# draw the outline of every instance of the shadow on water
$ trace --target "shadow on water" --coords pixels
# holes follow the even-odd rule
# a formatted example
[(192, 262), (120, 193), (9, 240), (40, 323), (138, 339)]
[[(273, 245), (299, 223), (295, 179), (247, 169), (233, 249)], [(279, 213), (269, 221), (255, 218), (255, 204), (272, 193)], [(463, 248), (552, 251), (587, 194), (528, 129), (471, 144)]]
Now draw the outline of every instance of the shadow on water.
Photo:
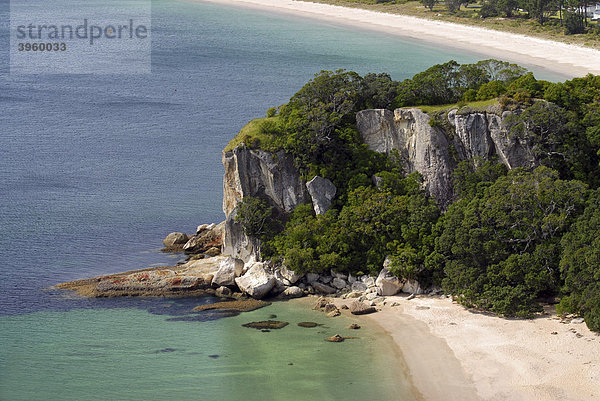
[[(197, 306), (211, 304), (219, 302), (220, 298), (210, 296), (178, 298), (150, 297), (126, 297), (104, 298), (90, 298), (82, 297), (68, 291), (49, 289), (41, 291), (40, 295), (44, 300), (44, 311), (67, 312), (75, 310), (98, 309), (139, 309), (155, 315), (164, 315), (166, 321), (204, 322), (217, 320), (223, 318), (237, 316), (240, 312), (228, 310), (222, 310), (192, 311)], [(41, 309), (36, 307), (36, 311)]]

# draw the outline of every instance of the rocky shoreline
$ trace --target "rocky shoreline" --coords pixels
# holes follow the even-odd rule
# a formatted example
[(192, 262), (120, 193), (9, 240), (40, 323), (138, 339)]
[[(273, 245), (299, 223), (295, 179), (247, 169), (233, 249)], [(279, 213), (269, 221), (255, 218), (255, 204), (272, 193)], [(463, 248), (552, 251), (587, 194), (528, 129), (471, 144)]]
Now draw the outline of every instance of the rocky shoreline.
[[(281, 265), (276, 265), (270, 262), (245, 261), (220, 254), (222, 243), (224, 222), (220, 224), (204, 224), (198, 227), (197, 233), (191, 236), (181, 233), (171, 233), (164, 240), (164, 252), (187, 252), (188, 260), (174, 266), (148, 268), (72, 281), (55, 285), (60, 289), (72, 290), (83, 296), (92, 297), (152, 296), (175, 297), (215, 296), (221, 298), (228, 306), (223, 308), (241, 311), (251, 310), (269, 304), (260, 300), (284, 300), (312, 295), (353, 300), (350, 309), (353, 314), (373, 313), (379, 307), (390, 304), (386, 297), (408, 292), (409, 297), (425, 293), (417, 281), (400, 279), (392, 274), (385, 263), (378, 276), (367, 275), (355, 276), (333, 270), (325, 274), (308, 273), (299, 274)], [(335, 307), (327, 309), (327, 305), (334, 305), (328, 301), (320, 307), (331, 316), (339, 316), (339, 310)], [(428, 293), (437, 294), (441, 290), (433, 288)]]

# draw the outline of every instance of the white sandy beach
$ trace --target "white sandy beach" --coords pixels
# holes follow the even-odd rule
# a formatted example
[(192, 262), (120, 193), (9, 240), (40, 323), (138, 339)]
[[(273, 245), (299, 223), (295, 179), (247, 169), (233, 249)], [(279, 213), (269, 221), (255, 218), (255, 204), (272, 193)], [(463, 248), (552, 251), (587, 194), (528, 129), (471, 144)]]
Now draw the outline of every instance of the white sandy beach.
[(321, 20), (334, 24), (338, 24), (382, 32), (459, 49), (465, 49), (481, 54), (483, 58), (496, 58), (553, 71), (569, 77), (583, 76), (589, 73), (600, 74), (600, 51), (521, 35), (444, 22), (427, 20), (415, 17), (384, 13), (367, 10), (292, 0), (198, 0), (226, 5), (258, 9), (270, 12), (281, 13)]
[[(550, 309), (544, 316), (531, 320), (509, 319), (469, 311), (445, 297), (419, 296), (409, 301), (406, 296), (386, 297), (389, 305), (396, 302), (399, 306), (384, 306), (379, 312), (361, 317), (355, 317), (365, 323), (372, 322), (377, 324), (390, 335), (401, 351), (413, 384), (425, 400), (438, 401), (499, 400), (532, 401), (596, 401), (600, 399), (600, 335), (592, 332), (582, 323), (562, 322)], [(351, 300), (333, 299), (336, 304), (349, 304)]]

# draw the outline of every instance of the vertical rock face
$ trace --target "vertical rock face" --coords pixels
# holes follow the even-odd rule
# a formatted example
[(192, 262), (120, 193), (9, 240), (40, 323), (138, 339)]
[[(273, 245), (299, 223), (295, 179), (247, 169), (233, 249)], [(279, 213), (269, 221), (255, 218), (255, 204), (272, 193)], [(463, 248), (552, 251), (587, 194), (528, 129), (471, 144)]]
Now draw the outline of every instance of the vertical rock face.
[(510, 169), (518, 167), (532, 168), (537, 164), (526, 142), (514, 137), (509, 136), (503, 120), (512, 112), (504, 112), (502, 116), (487, 112), (476, 112), (460, 114), (455, 110), (448, 112), (448, 120), (454, 132), (446, 132), (443, 128), (430, 126), (430, 116), (418, 109), (397, 109), (393, 112), (386, 110), (363, 110), (357, 114), (357, 127), (363, 139), (371, 150), (389, 154), (394, 150), (398, 151), (406, 173), (418, 172), (423, 176), (425, 189), (443, 209), (453, 200), (452, 171), (460, 161), (475, 158), (486, 160), (495, 155)]
[(247, 196), (260, 197), (267, 200), (274, 210), (276, 216), (288, 215), (298, 204), (307, 203), (309, 199), (305, 185), (293, 162), (293, 158), (282, 151), (276, 153), (272, 153), (261, 150), (253, 150), (241, 145), (229, 152), (224, 152), (222, 159), (225, 170), (223, 185), (223, 210), (226, 215), (226, 224), (223, 242), (223, 253), (246, 261), (259, 259), (258, 244), (255, 239), (246, 236), (241, 226), (235, 222), (236, 208), (243, 198)]
[(494, 153), (494, 144), (492, 139), (488, 133), (488, 121), (487, 116), (483, 113), (473, 113), (461, 115), (457, 114), (455, 109), (448, 113), (449, 123), (454, 127), (456, 134), (456, 149), (458, 156), (461, 160), (476, 158), (489, 159)]
[(429, 124), (430, 116), (417, 109), (398, 109), (393, 112), (386, 110), (365, 110), (357, 113), (357, 127), (363, 139), (370, 149), (390, 155), (394, 149), (399, 152), (406, 173), (411, 173), (417, 171), (423, 175), (425, 188), (440, 204), (444, 205), (448, 204), (452, 197), (451, 174), (453, 168), (449, 150), (449, 142), (447, 136), (440, 129), (433, 127)]

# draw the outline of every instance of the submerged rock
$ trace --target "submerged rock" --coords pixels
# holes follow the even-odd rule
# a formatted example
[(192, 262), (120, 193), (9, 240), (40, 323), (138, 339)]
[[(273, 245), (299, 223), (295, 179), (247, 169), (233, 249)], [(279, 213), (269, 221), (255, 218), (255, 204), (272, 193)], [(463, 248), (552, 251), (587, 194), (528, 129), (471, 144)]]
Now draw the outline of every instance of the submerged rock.
[(340, 336), (339, 334), (335, 334), (335, 335), (325, 339), (325, 341), (332, 342), (342, 342), (344, 341), (344, 337)]
[(313, 322), (299, 322), (297, 325), (300, 327), (309, 328), (313, 328), (319, 326), (320, 326), (320, 324)]
[(288, 325), (290, 323), (281, 321), (268, 320), (266, 321), (251, 322), (249, 323), (241, 325), (244, 327), (259, 329), (259, 330), (280, 329)]
[(218, 310), (231, 310), (241, 312), (246, 312), (258, 309), (267, 306), (271, 305), (271, 303), (264, 301), (252, 299), (248, 299), (246, 300), (239, 300), (233, 301), (219, 302), (212, 304), (202, 305), (198, 306), (193, 309), (195, 311)]

